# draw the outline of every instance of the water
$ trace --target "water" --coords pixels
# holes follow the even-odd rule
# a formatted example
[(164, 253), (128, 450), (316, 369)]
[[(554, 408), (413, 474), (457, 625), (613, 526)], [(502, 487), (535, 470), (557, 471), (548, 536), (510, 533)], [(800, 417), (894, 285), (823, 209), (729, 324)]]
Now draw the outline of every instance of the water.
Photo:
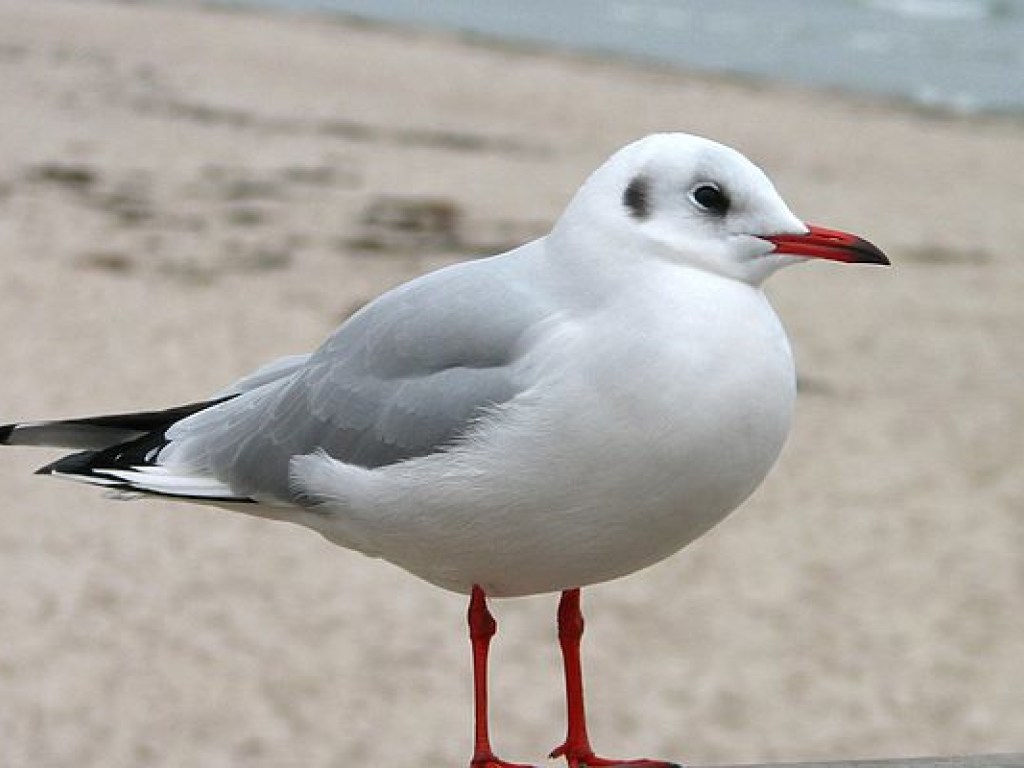
[(502, 40), (541, 43), (569, 49), (604, 52), (707, 72), (732, 73), (810, 85), (881, 94), (961, 113), (1024, 113), (1024, 0), (315, 0), (219, 0), (226, 5), (262, 5), (343, 13), (370, 19), (471, 32)]

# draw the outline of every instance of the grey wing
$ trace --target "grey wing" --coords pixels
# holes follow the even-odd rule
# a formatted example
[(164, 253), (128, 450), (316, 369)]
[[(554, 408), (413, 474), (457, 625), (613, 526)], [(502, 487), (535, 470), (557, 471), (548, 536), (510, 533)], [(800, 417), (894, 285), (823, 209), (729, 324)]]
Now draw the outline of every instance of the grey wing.
[(321, 450), (342, 461), (372, 468), (443, 450), (488, 411), (514, 397), (526, 386), (518, 364), (524, 335), (548, 314), (513, 266), (499, 262), (512, 254), (490, 260), (463, 264), (436, 272), (384, 295), (355, 315), (291, 374), (256, 387), (227, 402), (179, 422), (166, 433), (171, 442), (159, 462), (181, 463), (226, 483), (238, 495), (289, 500), (288, 469), (291, 457)]
[(311, 355), (308, 354), (298, 354), (280, 358), (260, 367), (254, 371), (216, 393), (212, 399), (218, 399), (235, 395), (257, 389), (276, 380), (287, 378), (299, 371), (306, 363)]

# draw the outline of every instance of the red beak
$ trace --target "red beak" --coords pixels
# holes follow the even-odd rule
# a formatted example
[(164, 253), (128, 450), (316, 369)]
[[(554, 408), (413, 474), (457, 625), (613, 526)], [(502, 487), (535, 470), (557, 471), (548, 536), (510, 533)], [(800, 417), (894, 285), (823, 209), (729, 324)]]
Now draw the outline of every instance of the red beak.
[(807, 225), (809, 230), (806, 234), (769, 236), (763, 238), (775, 245), (778, 253), (811, 258), (817, 258), (849, 263), (866, 263), (884, 265), (890, 265), (890, 260), (881, 250), (867, 240), (851, 234), (814, 225)]

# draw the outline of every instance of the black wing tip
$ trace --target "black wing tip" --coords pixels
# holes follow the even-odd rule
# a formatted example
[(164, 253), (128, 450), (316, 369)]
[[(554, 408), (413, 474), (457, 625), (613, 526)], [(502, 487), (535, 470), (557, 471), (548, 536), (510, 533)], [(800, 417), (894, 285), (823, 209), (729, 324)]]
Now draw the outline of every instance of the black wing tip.
[(88, 482), (88, 478), (97, 478), (92, 484), (109, 491), (123, 491), (158, 498), (205, 503), (254, 504), (259, 503), (255, 498), (243, 496), (219, 497), (210, 497), (194, 494), (178, 494), (136, 486), (132, 482), (119, 480), (104, 473), (105, 464), (101, 463), (104, 458), (104, 451), (84, 451), (63, 457), (36, 470), (34, 474), (46, 476), (56, 475), (73, 479), (80, 478)]
[(99, 451), (82, 451), (64, 456), (36, 470), (33, 474), (40, 475), (51, 475), (56, 473), (70, 475), (92, 476), (91, 463)]
[[(234, 398), (236, 394), (229, 395), (205, 401), (195, 402), (155, 411), (143, 411), (47, 421), (35, 421), (0, 425), (0, 445), (8, 444), (59, 447), (74, 449), (100, 450), (130, 443), (151, 434), (163, 434), (173, 424), (198, 412), (218, 405)], [(16, 436), (16, 431), (26, 427), (26, 433)]]

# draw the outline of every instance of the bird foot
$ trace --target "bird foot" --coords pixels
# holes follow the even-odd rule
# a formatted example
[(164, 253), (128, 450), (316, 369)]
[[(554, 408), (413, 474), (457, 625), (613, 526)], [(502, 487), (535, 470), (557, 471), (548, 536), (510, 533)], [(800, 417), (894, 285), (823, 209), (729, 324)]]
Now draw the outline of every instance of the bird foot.
[(502, 760), (491, 753), (477, 755), (473, 757), (470, 763), (470, 768), (538, 768), (537, 766), (526, 764), (514, 763)]
[(682, 768), (677, 764), (661, 760), (639, 759), (611, 759), (599, 757), (589, 750), (569, 750), (564, 743), (549, 754), (550, 758), (565, 757), (569, 768)]

